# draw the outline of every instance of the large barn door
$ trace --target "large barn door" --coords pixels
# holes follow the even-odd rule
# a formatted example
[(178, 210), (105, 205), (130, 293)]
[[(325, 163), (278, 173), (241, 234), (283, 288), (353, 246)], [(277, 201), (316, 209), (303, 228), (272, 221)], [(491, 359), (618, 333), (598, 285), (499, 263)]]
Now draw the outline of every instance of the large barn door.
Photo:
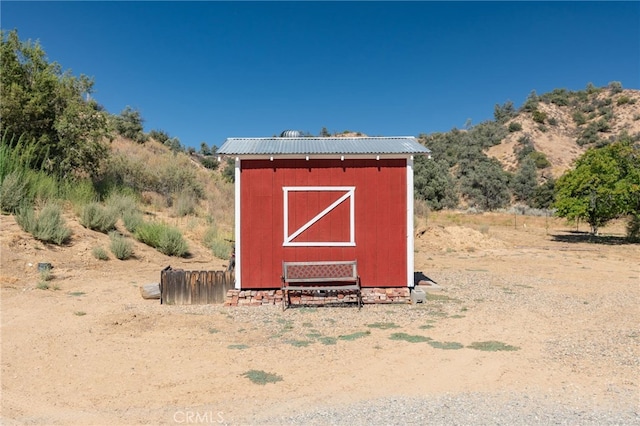
[(284, 197), (283, 220), (284, 227), (283, 246), (318, 247), (340, 247), (355, 246), (355, 186), (283, 186)]

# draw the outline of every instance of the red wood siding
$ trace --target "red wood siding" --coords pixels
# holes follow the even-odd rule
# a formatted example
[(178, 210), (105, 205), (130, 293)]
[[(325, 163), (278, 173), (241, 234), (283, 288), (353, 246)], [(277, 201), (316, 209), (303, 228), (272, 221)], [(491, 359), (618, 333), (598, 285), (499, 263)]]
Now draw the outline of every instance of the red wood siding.
[[(378, 160), (242, 160), (241, 165), (241, 234), (240, 255), (242, 288), (280, 288), (283, 261), (357, 260), (363, 287), (403, 287), (407, 285), (406, 212), (406, 159), (382, 159)], [(283, 247), (284, 233), (284, 187), (297, 187), (355, 186), (355, 247)], [(344, 191), (289, 192), (289, 234), (299, 228), (344, 194)], [(296, 238), (293, 242), (316, 241), (349, 241), (349, 200), (345, 200), (329, 213)]]

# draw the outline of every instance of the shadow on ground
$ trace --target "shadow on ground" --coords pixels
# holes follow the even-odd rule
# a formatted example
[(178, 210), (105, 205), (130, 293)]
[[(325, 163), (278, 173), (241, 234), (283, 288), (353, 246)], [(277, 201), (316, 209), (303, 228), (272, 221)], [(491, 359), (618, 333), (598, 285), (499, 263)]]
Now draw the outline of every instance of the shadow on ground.
[(594, 235), (588, 232), (570, 231), (565, 234), (556, 234), (550, 235), (553, 241), (565, 243), (586, 243), (606, 245), (624, 245), (639, 244), (635, 242), (625, 237), (608, 235)]

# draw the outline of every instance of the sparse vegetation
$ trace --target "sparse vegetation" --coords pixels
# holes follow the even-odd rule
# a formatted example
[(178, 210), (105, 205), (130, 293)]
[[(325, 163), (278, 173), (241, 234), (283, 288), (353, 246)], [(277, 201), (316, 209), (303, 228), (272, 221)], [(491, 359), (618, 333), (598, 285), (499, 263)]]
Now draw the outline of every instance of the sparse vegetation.
[(398, 328), (399, 326), (394, 323), (384, 322), (375, 322), (377, 323), (368, 324), (366, 325), (370, 328), (376, 328), (385, 330), (388, 329)]
[(371, 334), (371, 332), (369, 331), (365, 331), (363, 332), (356, 332), (346, 335), (342, 335), (338, 336), (338, 339), (348, 341), (352, 341), (361, 338), (365, 337)]
[(474, 342), (466, 347), (470, 348), (483, 351), (516, 351), (520, 349), (519, 347), (505, 344), (505, 343), (497, 341), (483, 341), (481, 342)]
[(427, 337), (418, 335), (410, 335), (406, 333), (400, 332), (398, 333), (393, 333), (389, 338), (392, 340), (402, 341), (406, 341), (412, 343), (429, 342), (431, 339)]
[(216, 226), (212, 224), (205, 233), (203, 237), (203, 241), (204, 245), (210, 249), (211, 251), (217, 258), (225, 260), (229, 260), (232, 250), (233, 246), (231, 241), (222, 237), (219, 230)]
[(247, 378), (255, 384), (264, 385), (268, 383), (276, 383), (283, 380), (282, 377), (276, 374), (270, 373), (260, 370), (250, 370), (242, 374)]
[(97, 247), (93, 247), (92, 252), (93, 255), (96, 259), (101, 260), (108, 260), (109, 258), (108, 252), (101, 246), (95, 246)]
[(36, 286), (37, 289), (42, 290), (48, 290), (50, 287), (48, 283), (44, 281), (40, 281)]
[(449, 350), (456, 350), (464, 348), (464, 347), (465, 346), (460, 343), (456, 342), (442, 342), (430, 340), (427, 343), (434, 348), (438, 349)]
[(249, 346), (245, 344), (233, 344), (228, 346), (229, 349), (243, 350), (249, 348)]

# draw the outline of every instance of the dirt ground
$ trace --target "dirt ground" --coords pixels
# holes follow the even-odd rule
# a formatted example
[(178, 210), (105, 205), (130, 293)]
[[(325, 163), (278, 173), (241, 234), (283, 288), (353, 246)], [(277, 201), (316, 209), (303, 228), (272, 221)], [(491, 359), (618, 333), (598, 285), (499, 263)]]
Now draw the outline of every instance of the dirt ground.
[[(168, 306), (141, 298), (139, 286), (159, 281), (160, 270), (167, 266), (196, 270), (222, 269), (226, 263), (211, 256), (204, 248), (192, 246), (193, 256), (187, 259), (169, 258), (136, 242), (134, 259), (98, 261), (90, 250), (99, 243), (107, 247), (108, 237), (74, 225), (72, 242), (63, 248), (41, 244), (22, 232), (11, 216), (0, 216), (1, 375), (1, 424), (164, 424), (209, 423), (248, 424), (283, 414), (392, 396), (432, 396), (470, 392), (527, 394), (582, 406), (637, 407), (640, 396), (640, 245), (624, 243), (622, 223), (603, 228), (600, 240), (589, 241), (586, 224), (577, 229), (559, 219), (498, 214), (468, 215), (449, 211), (431, 215), (427, 223), (416, 228), (415, 268), (443, 287), (430, 293), (426, 304), (366, 306), (359, 311), (352, 307), (292, 308), (282, 313), (281, 307)], [(50, 262), (53, 266), (49, 289), (39, 289), (38, 262)], [(513, 350), (485, 351), (472, 348), (474, 342), (496, 341)], [(270, 373), (274, 383), (254, 383), (251, 371)]]

